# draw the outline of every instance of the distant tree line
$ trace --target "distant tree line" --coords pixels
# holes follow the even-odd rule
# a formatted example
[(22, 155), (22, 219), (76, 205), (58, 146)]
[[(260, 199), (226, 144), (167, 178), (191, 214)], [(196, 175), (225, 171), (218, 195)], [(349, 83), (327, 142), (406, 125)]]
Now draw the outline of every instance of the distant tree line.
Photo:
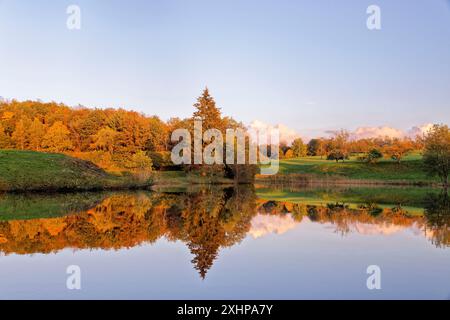
[(290, 146), (284, 143), (280, 145), (280, 149), (279, 153), (281, 158), (294, 158), (310, 156), (319, 156), (323, 159), (338, 161), (344, 161), (352, 155), (357, 156), (359, 160), (374, 163), (379, 159), (385, 157), (390, 158), (399, 163), (401, 162), (405, 155), (414, 150), (422, 150), (424, 146), (422, 137), (410, 138), (395, 138), (385, 137), (357, 139), (350, 139), (350, 135), (346, 130), (342, 130), (327, 138), (315, 138), (306, 143), (300, 138), (295, 139)]

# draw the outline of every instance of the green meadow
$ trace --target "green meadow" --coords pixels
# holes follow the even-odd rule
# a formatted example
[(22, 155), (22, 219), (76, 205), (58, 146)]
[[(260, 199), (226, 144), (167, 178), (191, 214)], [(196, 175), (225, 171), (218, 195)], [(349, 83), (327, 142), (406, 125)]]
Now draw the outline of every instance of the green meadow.
[(402, 182), (414, 184), (428, 184), (438, 182), (437, 178), (428, 176), (423, 169), (421, 157), (419, 154), (413, 154), (408, 156), (399, 164), (394, 161), (387, 159), (383, 159), (376, 163), (368, 163), (359, 161), (356, 156), (352, 157), (348, 160), (338, 162), (322, 159), (319, 157), (309, 157), (290, 159), (281, 159), (278, 175), (281, 176), (296, 175), (314, 177), (318, 179), (333, 178), (355, 180), (378, 181), (387, 181)]

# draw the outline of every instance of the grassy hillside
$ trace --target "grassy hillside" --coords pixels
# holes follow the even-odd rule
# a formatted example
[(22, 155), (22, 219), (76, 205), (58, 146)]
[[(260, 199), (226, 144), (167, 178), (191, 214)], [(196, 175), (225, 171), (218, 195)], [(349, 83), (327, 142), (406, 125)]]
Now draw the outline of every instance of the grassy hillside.
[(351, 159), (344, 162), (339, 162), (324, 160), (319, 157), (309, 157), (294, 159), (286, 159), (280, 160), (280, 164), (279, 175), (299, 174), (315, 176), (318, 178), (336, 177), (337, 178), (361, 180), (386, 181), (401, 181), (419, 183), (439, 182), (436, 178), (432, 177), (426, 175), (422, 168), (422, 160), (416, 155), (407, 158), (400, 164), (390, 160), (383, 160), (374, 164), (370, 164)]
[(0, 191), (67, 191), (119, 189), (142, 187), (149, 183), (145, 181), (138, 181), (131, 177), (123, 177), (110, 174), (99, 168), (90, 162), (73, 158), (62, 154), (54, 154), (26, 151), (0, 150)]

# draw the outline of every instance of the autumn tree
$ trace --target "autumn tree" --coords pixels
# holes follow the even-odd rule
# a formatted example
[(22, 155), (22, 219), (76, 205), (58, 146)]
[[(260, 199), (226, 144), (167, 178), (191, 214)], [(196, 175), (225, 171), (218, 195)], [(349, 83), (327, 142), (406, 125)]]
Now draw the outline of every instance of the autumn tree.
[(49, 128), (43, 139), (42, 146), (45, 149), (50, 152), (61, 152), (71, 150), (73, 147), (72, 141), (70, 139), (70, 133), (68, 129), (61, 121), (57, 121)]
[(223, 132), (225, 128), (224, 127), (224, 123), (222, 119), (221, 114), (220, 108), (217, 107), (215, 102), (209, 93), (208, 88), (205, 88), (201, 96), (197, 100), (194, 106), (196, 110), (193, 115), (193, 119), (198, 119), (202, 121), (203, 130), (213, 129), (217, 129)]
[(12, 137), (13, 142), (14, 142), (17, 149), (21, 150), (25, 150), (28, 146), (29, 138), (26, 127), (29, 123), (29, 119), (25, 118), (24, 119), (20, 119), (17, 123), (14, 131)]
[(144, 151), (137, 151), (131, 158), (131, 159), (128, 164), (128, 167), (134, 171), (143, 173), (146, 172), (151, 172), (152, 168), (152, 162), (151, 158), (148, 157)]
[(118, 133), (115, 145), (115, 149), (117, 153), (128, 154), (133, 154), (140, 150), (145, 150), (150, 136), (150, 128), (147, 119), (142, 115), (136, 112), (129, 112), (121, 109), (115, 112), (112, 116), (112, 121), (110, 121), (110, 127), (117, 131)]
[(322, 158), (327, 155), (326, 143), (326, 139), (322, 138), (318, 138), (316, 139), (312, 139), (310, 142), (314, 140), (316, 140), (310, 144), (308, 144), (308, 148), (312, 148), (310, 149), (311, 151), (310, 152), (314, 151), (316, 156), (320, 156), (322, 160)]
[(74, 147), (80, 151), (87, 151), (91, 147), (92, 139), (99, 130), (107, 125), (107, 118), (106, 111), (95, 109), (79, 108), (81, 109), (74, 110), (71, 118), (69, 123), (66, 124), (70, 131), (72, 136), (75, 143)]
[(156, 116), (148, 119), (148, 129), (149, 127), (148, 138), (146, 144), (146, 150), (150, 151), (159, 152), (167, 150), (169, 137), (169, 133), (167, 125)]
[(354, 153), (367, 153), (372, 149), (379, 147), (374, 139), (368, 138), (363, 138), (365, 139), (360, 139), (354, 140), (349, 143), (350, 151)]
[[(210, 94), (208, 88), (205, 88), (201, 96), (197, 98), (197, 102), (193, 105), (195, 110), (190, 120), (179, 122), (190, 126), (183, 128), (190, 130), (191, 136), (195, 136), (194, 129), (194, 121), (200, 120), (202, 123), (202, 128), (203, 132), (210, 129), (217, 129), (223, 136), (226, 131), (226, 122), (222, 117), (220, 108), (217, 107), (213, 98)], [(213, 177), (225, 175), (225, 165), (221, 164), (216, 164), (208, 165), (195, 163), (184, 167), (189, 171), (198, 171), (199, 175)], [(203, 149), (212, 142), (213, 142), (216, 137), (212, 137), (210, 141), (203, 140)], [(216, 147), (210, 151), (216, 153), (217, 152)], [(223, 157), (226, 157), (226, 153), (223, 151)], [(194, 139), (192, 139), (192, 145), (194, 145)]]
[(413, 150), (413, 144), (411, 140), (409, 139), (402, 139), (394, 138), (390, 144), (384, 148), (384, 153), (390, 157), (393, 160), (400, 164), (401, 161), (407, 153)]
[(292, 150), (291, 148), (287, 150), (284, 154), (284, 158), (286, 159), (290, 159), (295, 157), (293, 150), (293, 148)]
[(118, 133), (114, 130), (108, 127), (105, 127), (101, 129), (92, 137), (92, 143), (90, 147), (91, 149), (96, 150), (100, 150), (110, 152), (108, 153), (113, 153), (115, 144), (115, 141)]
[(348, 132), (344, 130), (340, 130), (340, 131), (334, 133), (334, 137), (330, 139), (329, 144), (329, 148), (328, 159), (337, 161), (340, 160), (344, 161), (348, 156), (348, 146), (349, 148), (348, 141), (350, 136)]
[(307, 154), (307, 146), (304, 144), (302, 139), (300, 138), (296, 138), (292, 143), (291, 149), (292, 149), (293, 156), (298, 158), (299, 157), (305, 157)]
[(42, 142), (45, 135), (45, 131), (46, 129), (42, 122), (37, 118), (35, 118), (28, 130), (29, 138), (29, 148), (33, 150), (40, 150), (41, 148)]
[(412, 142), (414, 150), (423, 151), (425, 146), (424, 137), (423, 135), (416, 135), (416, 136)]
[(444, 186), (447, 190), (449, 183), (448, 178), (450, 171), (450, 128), (446, 125), (434, 125), (425, 137), (424, 142), (425, 146), (423, 160), (425, 169), (430, 175), (438, 176), (441, 180)]
[(8, 135), (6, 134), (4, 129), (1, 123), (0, 124), (0, 149), (8, 148), (10, 145), (10, 139)]

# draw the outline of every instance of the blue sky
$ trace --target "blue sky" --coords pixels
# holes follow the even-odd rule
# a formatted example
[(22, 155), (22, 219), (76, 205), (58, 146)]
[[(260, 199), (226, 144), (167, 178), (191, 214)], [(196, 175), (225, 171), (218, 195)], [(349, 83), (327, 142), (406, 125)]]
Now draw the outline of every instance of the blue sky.
[[(311, 134), (331, 129), (386, 125), (406, 130), (415, 125), (432, 122), (450, 123), (450, 5), (448, 0), (344, 0), (340, 1), (310, 0), (306, 1), (229, 0), (225, 1), (183, 0), (146, 1), (92, 0), (53, 1), (48, 0), (0, 0), (0, 96), (7, 98), (52, 100), (72, 105), (82, 104), (91, 107), (121, 107), (158, 115), (163, 119), (190, 116), (195, 99), (206, 84), (224, 113), (247, 123), (255, 119), (272, 124), (281, 123), (302, 133)], [(66, 7), (72, 4), (80, 5), (82, 17), (82, 28), (78, 32), (66, 29)], [(366, 28), (366, 8), (372, 4), (380, 5), (382, 30), (371, 31)]]

